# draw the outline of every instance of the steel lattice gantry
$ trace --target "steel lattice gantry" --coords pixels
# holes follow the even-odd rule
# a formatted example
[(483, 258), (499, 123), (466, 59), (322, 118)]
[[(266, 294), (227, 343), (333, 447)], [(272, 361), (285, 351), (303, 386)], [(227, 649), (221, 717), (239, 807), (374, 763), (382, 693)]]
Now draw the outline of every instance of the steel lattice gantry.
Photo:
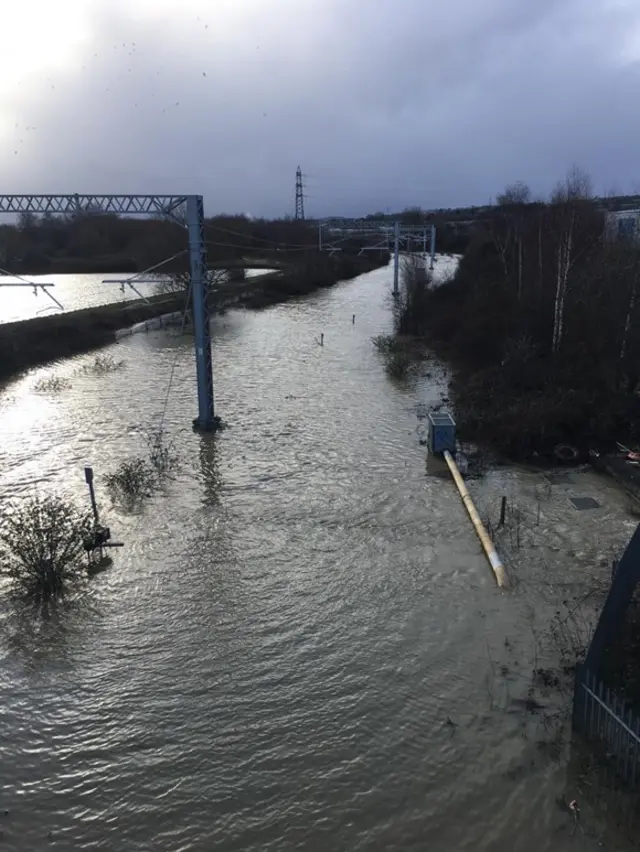
[(214, 412), (214, 400), (208, 284), (204, 235), (203, 231), (204, 221), (203, 197), (198, 195), (0, 195), (0, 213), (9, 214), (22, 213), (45, 214), (76, 214), (84, 212), (111, 213), (126, 215), (161, 215), (181, 222), (177, 215), (180, 210), (185, 210), (191, 282), (191, 299), (194, 329), (198, 401), (198, 416), (193, 421), (194, 428), (200, 431), (214, 431), (220, 423)]
[(436, 245), (436, 228), (433, 224), (420, 227), (402, 227), (399, 221), (392, 223), (386, 220), (362, 219), (329, 219), (318, 222), (318, 248), (332, 254), (341, 250), (340, 243), (351, 237), (370, 238), (374, 244), (363, 247), (359, 253), (368, 250), (390, 250), (393, 244), (394, 275), (393, 292), (396, 297), (399, 293), (399, 259), (401, 250), (411, 251), (414, 245), (422, 245), (422, 254), (427, 255), (427, 235), (430, 235), (429, 243), (430, 269), (433, 271)]
[(0, 213), (69, 214), (87, 212), (113, 213), (127, 215), (169, 215), (185, 204), (189, 196), (163, 195), (75, 195), (0, 195)]

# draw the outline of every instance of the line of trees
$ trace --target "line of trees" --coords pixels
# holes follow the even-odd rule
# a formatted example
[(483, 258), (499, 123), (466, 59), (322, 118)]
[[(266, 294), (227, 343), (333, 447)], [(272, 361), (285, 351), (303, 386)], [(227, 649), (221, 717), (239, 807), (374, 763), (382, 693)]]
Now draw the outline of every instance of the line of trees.
[[(185, 229), (178, 223), (162, 218), (124, 217), (92, 211), (65, 216), (21, 214), (17, 224), (0, 224), (0, 268), (16, 273), (31, 274), (54, 272), (122, 272), (143, 270), (184, 249), (186, 245)], [(256, 219), (241, 215), (223, 215), (206, 219), (205, 229), (208, 257), (214, 262), (254, 257), (263, 259), (274, 256), (284, 260), (296, 260), (302, 253), (315, 254), (319, 242), (316, 222), (290, 219)], [(468, 242), (469, 225), (459, 226), (436, 220), (438, 251), (462, 252)], [(418, 227), (427, 224), (426, 214), (411, 208), (399, 216), (405, 225)], [(363, 245), (362, 239), (356, 237), (349, 240), (341, 239), (340, 246), (342, 253), (357, 253)], [(185, 269), (185, 260), (180, 260), (167, 269), (176, 273)]]
[(434, 341), (457, 366), (456, 395), (460, 426), (471, 435), (492, 442), (511, 455), (523, 456), (545, 451), (555, 443), (569, 441), (581, 447), (638, 438), (640, 363), (640, 307), (637, 300), (640, 271), (640, 247), (634, 239), (614, 239), (607, 229), (604, 214), (593, 199), (589, 177), (575, 166), (556, 187), (548, 202), (532, 202), (529, 188), (521, 182), (508, 187), (499, 197), (499, 207), (492, 219), (478, 226), (453, 281), (431, 292), (422, 316)]
[[(85, 211), (69, 216), (21, 214), (17, 223), (0, 225), (0, 266), (16, 273), (35, 273), (75, 271), (133, 271), (147, 268), (184, 249), (187, 245), (184, 229), (180, 224), (161, 218), (122, 217), (98, 212)], [(212, 260), (233, 259), (249, 256), (268, 256), (276, 251), (286, 256), (313, 249), (319, 240), (314, 224), (287, 219), (268, 220), (229, 215), (222, 215), (206, 220), (205, 233), (208, 253)]]

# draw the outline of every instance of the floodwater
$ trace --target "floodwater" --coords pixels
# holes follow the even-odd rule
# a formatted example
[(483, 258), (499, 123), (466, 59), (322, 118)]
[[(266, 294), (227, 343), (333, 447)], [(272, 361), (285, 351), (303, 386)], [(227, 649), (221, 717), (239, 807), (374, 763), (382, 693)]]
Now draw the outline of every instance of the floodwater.
[[(8, 387), (0, 399), (0, 495), (65, 488), (86, 502), (83, 465), (94, 465), (100, 502), (115, 538), (125, 541), (110, 569), (92, 579), (93, 598), (35, 631), (16, 626), (7, 608), (0, 626), (0, 825), (4, 849), (261, 852), (286, 850), (474, 852), (623, 849), (572, 773), (566, 723), (554, 730), (549, 716), (523, 709), (534, 666), (555, 662), (545, 632), (559, 603), (608, 573), (608, 563), (636, 527), (619, 492), (590, 473), (573, 472), (571, 481), (551, 484), (539, 473), (501, 467), (468, 484), (481, 510), (496, 519), (503, 493), (519, 516), (497, 539), (515, 584), (509, 592), (498, 591), (452, 482), (425, 461), (423, 410), (447, 393), (444, 372), (432, 363), (402, 384), (389, 380), (370, 338), (390, 328), (390, 269), (381, 269), (308, 298), (259, 312), (232, 312), (213, 321), (217, 410), (229, 426), (215, 438), (193, 434), (190, 427), (196, 408), (192, 341), (167, 330), (135, 335), (106, 350), (125, 363), (120, 371), (102, 377), (79, 370), (89, 356), (33, 372)], [(141, 452), (139, 427), (161, 414), (174, 364), (165, 422), (182, 458), (176, 477), (136, 515), (110, 505), (102, 477), (123, 459)], [(68, 376), (72, 386), (49, 396), (34, 391), (39, 376)], [(556, 802), (579, 796), (583, 816), (578, 827)], [(595, 496), (600, 507), (578, 513), (570, 496)], [(555, 712), (566, 705), (566, 696), (552, 692), (537, 699)]]
[[(135, 284), (135, 275), (131, 273), (102, 273), (87, 275), (61, 275), (57, 274), (28, 276), (0, 276), (0, 323), (22, 320), (106, 304), (133, 300), (154, 295), (158, 288), (152, 283)], [(271, 270), (259, 269), (246, 269), (247, 278), (264, 274)], [(118, 282), (130, 279), (135, 285), (135, 291), (129, 284), (123, 285)], [(34, 290), (28, 283), (40, 285)], [(141, 278), (148, 278), (153, 276), (141, 276)], [(49, 285), (45, 290), (42, 285)]]

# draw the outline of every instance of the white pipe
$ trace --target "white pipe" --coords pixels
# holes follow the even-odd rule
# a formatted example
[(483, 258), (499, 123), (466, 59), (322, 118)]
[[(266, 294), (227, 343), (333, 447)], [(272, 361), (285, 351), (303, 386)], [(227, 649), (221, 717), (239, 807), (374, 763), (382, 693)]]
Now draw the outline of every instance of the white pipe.
[(499, 587), (506, 587), (508, 584), (504, 566), (486, 529), (482, 522), (458, 468), (450, 452), (445, 449), (443, 456), (450, 470), (463, 502), (489, 561)]

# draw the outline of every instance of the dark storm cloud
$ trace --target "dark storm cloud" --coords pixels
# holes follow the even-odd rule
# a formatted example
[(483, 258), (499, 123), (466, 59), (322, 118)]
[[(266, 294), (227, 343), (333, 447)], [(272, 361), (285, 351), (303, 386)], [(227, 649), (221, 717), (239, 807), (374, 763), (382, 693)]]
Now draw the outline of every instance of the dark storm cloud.
[(5, 192), (202, 192), (208, 209), (280, 215), (291, 211), (295, 168), (299, 162), (307, 174), (309, 214), (355, 214), (416, 204), (429, 207), (485, 202), (508, 182), (521, 178), (543, 195), (574, 161), (591, 172), (597, 191), (640, 189), (636, 153), (640, 137), (640, 120), (634, 107), (640, 80), (640, 4), (618, 0), (453, 0), (441, 4), (419, 0), (273, 0), (269, 4), (251, 0), (155, 4), (155, 12), (138, 15), (140, 0), (104, 5), (87, 1), (94, 38), (75, 53), (72, 66), (30, 78), (26, 90), (2, 92), (3, 110), (20, 126), (14, 135), (4, 136), (0, 171)]

